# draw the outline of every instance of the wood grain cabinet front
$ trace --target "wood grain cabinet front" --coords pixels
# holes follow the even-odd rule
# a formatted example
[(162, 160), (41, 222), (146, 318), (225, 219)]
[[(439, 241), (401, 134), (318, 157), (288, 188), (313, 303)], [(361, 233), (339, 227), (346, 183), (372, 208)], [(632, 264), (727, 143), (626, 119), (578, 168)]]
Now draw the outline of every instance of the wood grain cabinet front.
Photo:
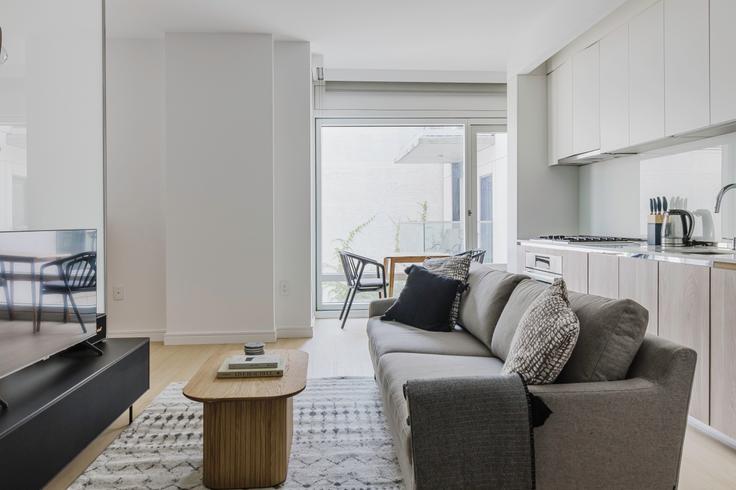
[(732, 438), (736, 438), (736, 270), (730, 270), (715, 268), (711, 271), (711, 394), (711, 423), (712, 427)]
[(709, 424), (710, 400), (710, 312), (711, 308), (710, 289), (711, 268), (707, 267), (666, 262), (660, 262), (659, 267), (659, 335), (693, 349), (697, 352), (697, 361), (690, 404), (690, 415), (704, 423)]

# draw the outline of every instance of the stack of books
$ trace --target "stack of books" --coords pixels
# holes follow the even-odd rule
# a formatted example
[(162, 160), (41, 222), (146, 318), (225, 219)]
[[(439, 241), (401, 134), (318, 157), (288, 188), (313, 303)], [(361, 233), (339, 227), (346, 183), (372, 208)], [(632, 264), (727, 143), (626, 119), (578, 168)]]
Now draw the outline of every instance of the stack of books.
[(276, 377), (283, 376), (285, 365), (285, 361), (282, 357), (275, 355), (235, 355), (227, 358), (220, 367), (217, 373), (217, 378), (236, 378), (259, 377)]

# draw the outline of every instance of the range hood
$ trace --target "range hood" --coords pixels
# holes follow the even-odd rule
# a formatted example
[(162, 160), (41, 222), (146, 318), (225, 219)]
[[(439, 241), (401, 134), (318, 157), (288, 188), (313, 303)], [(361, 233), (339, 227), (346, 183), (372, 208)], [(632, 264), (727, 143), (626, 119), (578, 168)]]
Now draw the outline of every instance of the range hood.
[(599, 150), (593, 150), (566, 157), (558, 160), (558, 164), (565, 165), (584, 165), (606, 160), (608, 160), (636, 154), (636, 152), (602, 152)]
[(665, 148), (690, 142), (736, 132), (736, 121), (729, 121), (717, 124), (706, 127), (670, 136), (632, 146), (611, 152), (603, 152), (596, 150), (585, 152), (559, 159), (557, 164), (564, 165), (584, 165), (626, 156), (639, 154), (659, 149)]

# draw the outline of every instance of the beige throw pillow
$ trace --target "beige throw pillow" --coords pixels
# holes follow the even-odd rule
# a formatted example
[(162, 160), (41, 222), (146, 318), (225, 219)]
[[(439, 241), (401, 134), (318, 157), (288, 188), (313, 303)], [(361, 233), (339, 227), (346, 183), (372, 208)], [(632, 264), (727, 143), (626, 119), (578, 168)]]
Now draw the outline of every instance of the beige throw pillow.
[(522, 316), (513, 338), (509, 353), (502, 370), (504, 374), (519, 373), (528, 384), (549, 384), (555, 381), (570, 357), (577, 341), (580, 329), (579, 320), (570, 307), (565, 281), (557, 278), (552, 286), (548, 288), (533, 302)]

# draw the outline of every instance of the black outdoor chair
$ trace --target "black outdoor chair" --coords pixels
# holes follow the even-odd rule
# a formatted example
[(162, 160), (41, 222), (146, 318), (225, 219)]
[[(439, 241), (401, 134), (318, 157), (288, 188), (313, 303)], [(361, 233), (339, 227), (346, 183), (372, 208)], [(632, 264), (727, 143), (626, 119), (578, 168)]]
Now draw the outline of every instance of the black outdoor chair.
[(485, 250), (469, 250), (455, 255), (458, 256), (470, 256), (472, 261), (480, 263), (483, 263), (486, 252)]
[[(72, 256), (60, 259), (44, 264), (40, 271), (40, 293), (37, 319), (39, 331), (43, 309), (43, 298), (45, 294), (56, 294), (63, 295), (64, 303), (63, 320), (66, 324), (68, 317), (68, 305), (70, 301), (75, 315), (84, 333), (88, 332), (74, 298), (75, 293), (96, 291), (96, 252), (84, 252)], [(57, 267), (59, 280), (55, 278), (50, 280), (44, 275), (49, 267)]]
[[(341, 328), (343, 330), (355, 296), (359, 292), (378, 292), (379, 298), (387, 296), (387, 286), (384, 265), (372, 259), (368, 258), (346, 251), (340, 251), (339, 254), (349, 290), (345, 299), (339, 319), (342, 320)], [(366, 266), (375, 266), (377, 278), (363, 278)]]
[(6, 273), (5, 264), (4, 262), (0, 261), (0, 286), (4, 291), (6, 302), (6, 306), (8, 315), (8, 319), (12, 321), (13, 319), (12, 302), (10, 294), (8, 278)]

